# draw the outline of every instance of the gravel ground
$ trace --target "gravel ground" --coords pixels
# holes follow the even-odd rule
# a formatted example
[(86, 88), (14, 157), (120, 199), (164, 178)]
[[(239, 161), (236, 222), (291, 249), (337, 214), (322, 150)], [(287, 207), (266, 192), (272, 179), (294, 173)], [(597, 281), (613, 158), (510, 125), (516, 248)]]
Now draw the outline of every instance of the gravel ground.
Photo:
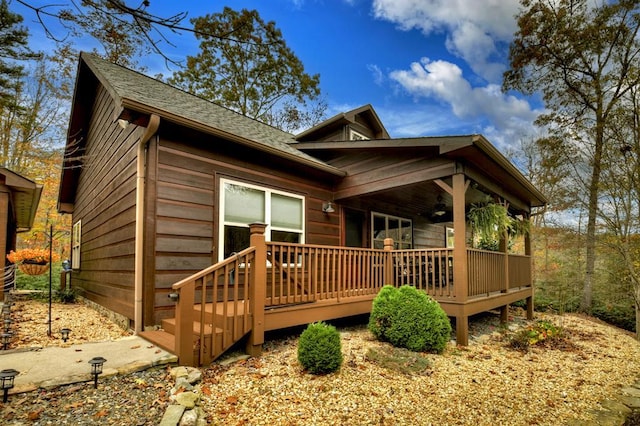
[[(615, 395), (620, 388), (630, 385), (640, 378), (640, 343), (627, 333), (589, 318), (571, 315), (561, 317), (536, 314), (536, 319), (547, 319), (564, 328), (566, 337), (561, 345), (534, 348), (525, 353), (508, 348), (507, 342), (509, 333), (500, 327), (497, 315), (484, 315), (471, 320), (471, 345), (465, 349), (450, 345), (443, 355), (421, 354), (431, 365), (420, 373), (404, 374), (383, 367), (369, 360), (366, 354), (370, 348), (384, 349), (389, 346), (373, 340), (363, 324), (340, 326), (344, 362), (339, 372), (323, 376), (314, 376), (303, 371), (297, 360), (297, 334), (272, 336), (265, 345), (263, 356), (233, 363), (227, 366), (216, 363), (204, 370), (204, 378), (200, 389), (203, 406), (210, 424), (241, 425), (517, 425), (565, 425), (576, 419), (589, 421), (592, 409), (599, 408), (599, 402)], [(97, 390), (89, 383), (11, 396), (8, 404), (0, 404), (0, 424), (49, 425), (67, 424), (80, 425), (98, 424), (137, 425), (158, 424), (168, 404), (172, 382), (166, 369), (156, 369), (130, 375), (101, 379)], [(62, 323), (92, 321), (92, 328), (103, 328), (115, 338), (123, 333), (85, 305), (75, 305), (57, 316)], [(61, 341), (47, 338), (45, 326), (44, 337), (31, 334), (28, 345), (56, 344)], [(46, 304), (43, 313), (30, 313), (31, 322), (46, 323)], [(513, 311), (512, 330), (526, 323), (518, 311)], [(29, 311), (36, 302), (26, 302), (23, 311)]]

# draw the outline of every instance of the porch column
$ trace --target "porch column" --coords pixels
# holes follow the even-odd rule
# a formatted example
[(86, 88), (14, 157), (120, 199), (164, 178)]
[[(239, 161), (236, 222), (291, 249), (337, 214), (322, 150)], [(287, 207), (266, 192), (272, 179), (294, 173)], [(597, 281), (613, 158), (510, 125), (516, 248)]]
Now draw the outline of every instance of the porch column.
[[(529, 228), (529, 232), (526, 232), (524, 236), (524, 243), (525, 255), (529, 256), (530, 278), (530, 284), (532, 288), (532, 295), (526, 299), (527, 311), (527, 319), (532, 321), (534, 310), (534, 295), (533, 271), (534, 271), (533, 266), (532, 246), (531, 237), (531, 231)], [(525, 219), (530, 219), (530, 216)]]
[(249, 294), (250, 311), (252, 318), (252, 327), (246, 347), (246, 352), (250, 355), (255, 357), (261, 354), (264, 341), (265, 325), (264, 323), (265, 313), (267, 265), (267, 253), (265, 237), (266, 224), (258, 223), (250, 224), (250, 246), (255, 248), (254, 260), (251, 265), (251, 276)]
[[(509, 266), (508, 243), (508, 233), (506, 229), (502, 235), (500, 239), (499, 245), (499, 249), (504, 255), (504, 280), (501, 291), (503, 293), (507, 293), (510, 286), (509, 279)], [(500, 307), (500, 322), (505, 325), (508, 321), (508, 312), (509, 304)]]
[[(461, 303), (465, 303), (468, 297), (468, 271), (466, 241), (466, 225), (465, 194), (467, 186), (464, 174), (460, 173), (452, 175), (453, 193), (453, 214), (454, 236), (453, 262), (454, 268), (453, 276), (454, 294), (456, 301)], [(457, 344), (464, 346), (468, 345), (468, 316), (462, 308), (462, 314), (456, 316), (456, 338)]]

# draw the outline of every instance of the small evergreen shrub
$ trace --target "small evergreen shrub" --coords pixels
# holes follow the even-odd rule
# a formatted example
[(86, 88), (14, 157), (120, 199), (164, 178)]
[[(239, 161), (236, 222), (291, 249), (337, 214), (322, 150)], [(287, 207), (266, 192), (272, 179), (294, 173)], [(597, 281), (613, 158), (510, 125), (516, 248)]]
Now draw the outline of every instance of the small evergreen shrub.
[(386, 341), (397, 347), (401, 347), (417, 352), (429, 352), (442, 353), (449, 339), (452, 329), (447, 315), (437, 302), (425, 293), (410, 286), (406, 285), (397, 289), (391, 286), (384, 286), (374, 300), (369, 322), (369, 329), (378, 340)]
[(340, 334), (335, 327), (322, 322), (309, 324), (300, 336), (298, 344), (298, 360), (302, 366), (312, 374), (325, 374), (337, 371), (341, 366), (343, 359), (341, 348)]

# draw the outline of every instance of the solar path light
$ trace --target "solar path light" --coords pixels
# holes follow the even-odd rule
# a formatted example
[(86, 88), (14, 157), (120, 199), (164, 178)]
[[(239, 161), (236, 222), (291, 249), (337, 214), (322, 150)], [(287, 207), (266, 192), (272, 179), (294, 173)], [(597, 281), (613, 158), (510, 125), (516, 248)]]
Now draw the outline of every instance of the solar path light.
[(5, 369), (0, 372), (0, 378), (1, 386), (4, 392), (3, 397), (3, 403), (6, 403), (8, 399), (8, 393), (10, 389), (14, 387), (14, 378), (20, 373), (14, 369)]
[(106, 359), (102, 357), (95, 357), (88, 361), (91, 366), (91, 373), (94, 377), (94, 388), (98, 389), (97, 388), (98, 376), (103, 373), (102, 372), (104, 362), (106, 362)]
[(71, 329), (67, 328), (62, 328), (60, 331), (63, 342), (65, 342), (67, 341), (69, 337), (69, 333), (71, 332)]

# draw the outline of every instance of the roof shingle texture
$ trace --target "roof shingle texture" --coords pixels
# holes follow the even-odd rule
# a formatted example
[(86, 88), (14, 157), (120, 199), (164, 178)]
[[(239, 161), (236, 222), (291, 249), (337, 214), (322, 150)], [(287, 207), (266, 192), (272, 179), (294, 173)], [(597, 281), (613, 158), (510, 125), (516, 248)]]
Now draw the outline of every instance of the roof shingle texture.
[(175, 116), (203, 126), (222, 131), (299, 158), (325, 167), (332, 167), (325, 163), (294, 148), (288, 144), (295, 142), (293, 135), (235, 112), (204, 99), (181, 90), (150, 77), (104, 60), (92, 54), (82, 53), (82, 58), (105, 86), (122, 100), (127, 99), (150, 107), (165, 118)]

